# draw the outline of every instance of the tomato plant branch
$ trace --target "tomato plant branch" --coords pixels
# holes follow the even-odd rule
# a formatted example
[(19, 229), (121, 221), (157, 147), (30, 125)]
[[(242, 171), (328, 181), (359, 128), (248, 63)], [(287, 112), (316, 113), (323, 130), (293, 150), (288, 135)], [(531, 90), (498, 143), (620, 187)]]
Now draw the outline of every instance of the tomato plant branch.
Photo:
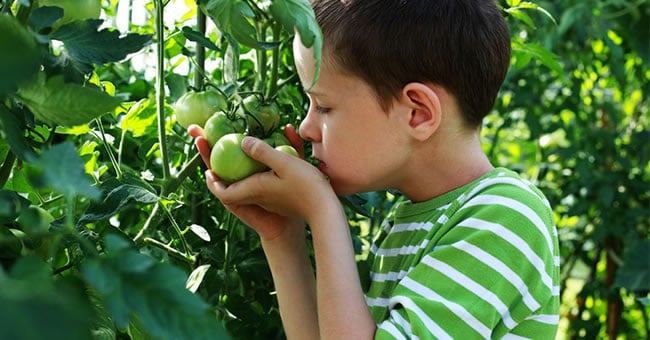
[(190, 264), (194, 264), (196, 260), (194, 256), (189, 255), (183, 253), (167, 244), (161, 242), (153, 238), (147, 237), (143, 240), (145, 244), (150, 245), (156, 247), (165, 251), (171, 255)]
[(163, 206), (162, 207), (167, 216), (170, 221), (171, 225), (178, 235), (181, 245), (182, 245), (184, 254), (189, 254), (190, 250), (189, 251), (190, 248), (182, 232), (175, 219), (167, 207)]
[(196, 167), (200, 165), (202, 161), (200, 155), (198, 153), (193, 156), (179, 172), (178, 174), (171, 179), (165, 183), (164, 190), (166, 192), (175, 192), (182, 183), (186, 178), (190, 176), (193, 171), (195, 171)]
[[(197, 66), (195, 70), (194, 79), (194, 87), (198, 89), (203, 89), (204, 85), (205, 54), (205, 47), (197, 42), (196, 45), (196, 55), (197, 53), (196, 62)], [(197, 14), (197, 26), (198, 30), (201, 34), (205, 35), (206, 29), (206, 16), (204, 12), (198, 9)]]
[(99, 119), (95, 119), (95, 121), (99, 129), (101, 134), (101, 138), (112, 165), (113, 165), (116, 174), (116, 178), (119, 179), (122, 177), (122, 172), (120, 168), (119, 164), (114, 155), (109, 145), (103, 125)]
[[(271, 98), (275, 95), (278, 90), (278, 76), (279, 72), (280, 50), (280, 46), (279, 44), (273, 48), (271, 58), (271, 72), (270, 83), (266, 94), (266, 98)], [(275, 42), (279, 41), (282, 27), (279, 22), (273, 22), (272, 27), (273, 41)]]
[[(254, 91), (263, 93), (263, 90), (266, 84), (267, 78), (267, 51), (262, 47), (256, 47), (256, 57), (257, 75), (254, 86)], [(257, 41), (265, 41), (265, 31), (266, 25), (257, 23)]]
[[(167, 180), (170, 176), (169, 159), (166, 134), (165, 103), (164, 79), (165, 75), (164, 64), (164, 5), (162, 0), (154, 0), (156, 15), (156, 27), (157, 49), (157, 68), (156, 91), (156, 104), (157, 110), (158, 132), (162, 163), (163, 180)], [(160, 194), (165, 195), (166, 191)]]
[(141, 241), (141, 239), (152, 225), (154, 220), (157, 220), (158, 215), (160, 214), (160, 208), (159, 206), (163, 203), (157, 202), (154, 206), (149, 216), (145, 222), (143, 226), (133, 239), (134, 242), (137, 246)]
[(0, 168), (0, 188), (4, 187), (11, 173), (14, 164), (16, 159), (16, 155), (10, 150), (9, 150), (1, 167)]

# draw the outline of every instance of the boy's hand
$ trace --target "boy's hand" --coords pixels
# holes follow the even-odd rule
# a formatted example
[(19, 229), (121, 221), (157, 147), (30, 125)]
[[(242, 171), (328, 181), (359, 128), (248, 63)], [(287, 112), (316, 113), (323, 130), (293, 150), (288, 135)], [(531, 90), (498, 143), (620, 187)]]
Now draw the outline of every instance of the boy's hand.
[(252, 158), (268, 166), (272, 170), (252, 175), (245, 179), (227, 186), (219, 181), (208, 181), (208, 187), (224, 204), (257, 205), (268, 211), (285, 216), (291, 216), (309, 219), (319, 209), (321, 201), (328, 197), (336, 199), (334, 192), (322, 173), (312, 165), (298, 158), (274, 149), (259, 139), (248, 137), (242, 141), (242, 149)]
[[(302, 217), (305, 207), (303, 194), (294, 189), (299, 186), (306, 190), (311, 182), (322, 183), (330, 188), (323, 175), (314, 167), (300, 159), (274, 149), (262, 141), (257, 139), (248, 138), (242, 147), (251, 157), (268, 165), (273, 171), (256, 174), (244, 180), (225, 186), (210, 169), (206, 171), (206, 182), (209, 189), (224, 205), (228, 209), (247, 225), (256, 230), (262, 239), (269, 240), (280, 236), (287, 227), (299, 225), (303, 228), (304, 224)], [(210, 147), (203, 135), (203, 129), (196, 125), (191, 125), (188, 129), (188, 133), (195, 138), (195, 144), (205, 164), (210, 167)], [(302, 141), (292, 126), (288, 125), (284, 133), (301, 156), (304, 152)], [(306, 180), (305, 184), (297, 184), (292, 178), (296, 180)], [(297, 169), (289, 171), (293, 166)], [(281, 179), (278, 174), (284, 175)]]

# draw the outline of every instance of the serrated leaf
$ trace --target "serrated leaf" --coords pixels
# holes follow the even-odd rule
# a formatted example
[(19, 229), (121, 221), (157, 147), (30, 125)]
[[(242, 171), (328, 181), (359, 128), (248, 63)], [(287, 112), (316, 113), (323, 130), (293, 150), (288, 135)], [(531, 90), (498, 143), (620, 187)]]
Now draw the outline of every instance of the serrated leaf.
[(51, 38), (63, 42), (70, 56), (82, 62), (92, 64), (101, 64), (120, 61), (126, 58), (129, 54), (137, 52), (146, 46), (151, 42), (151, 35), (144, 35), (133, 33), (129, 33), (123, 36), (120, 32), (109, 28), (98, 31), (99, 26), (102, 24), (103, 20), (99, 19), (90, 19), (84, 20), (74, 21), (61, 27), (51, 34)]
[[(108, 252), (97, 258), (85, 261), (80, 268), (83, 279), (95, 289), (105, 304), (110, 315), (118, 327), (124, 329), (131, 324), (136, 325), (140, 333), (149, 335), (154, 338), (177, 339), (226, 339), (227, 335), (214, 315), (209, 313), (207, 304), (199, 297), (185, 288), (185, 273), (168, 263), (151, 262), (151, 266), (144, 267), (136, 273), (123, 264), (130, 261), (143, 262), (153, 261), (147, 256), (140, 253), (126, 242), (118, 247), (109, 246), (118, 236), (109, 235), (105, 241)], [(102, 289), (111, 285), (96, 286), (99, 282), (96, 277), (110, 278), (116, 286), (111, 289)]]
[(84, 214), (79, 220), (78, 224), (82, 225), (89, 222), (92, 222), (108, 218), (118, 213), (128, 202), (133, 201), (146, 204), (151, 204), (157, 202), (159, 198), (155, 192), (150, 187), (143, 183), (136, 180), (129, 180), (112, 189), (110, 184), (106, 185), (102, 184), (102, 190), (105, 192), (103, 201), (91, 204)]
[(205, 11), (222, 33), (231, 34), (239, 43), (252, 48), (260, 48), (256, 35), (256, 30), (254, 25), (250, 19), (254, 17), (254, 13), (250, 7), (246, 2), (239, 0), (209, 0), (205, 6)]
[(154, 98), (144, 98), (132, 105), (125, 116), (119, 124), (122, 129), (131, 132), (134, 137), (138, 138), (156, 129), (157, 112)]
[(36, 42), (28, 31), (19, 23), (17, 19), (6, 14), (0, 14), (0, 52), (0, 91), (0, 95), (14, 93), (18, 88), (18, 86), (31, 78), (38, 72), (41, 62), (41, 55)]
[(122, 101), (118, 98), (110, 96), (94, 85), (81, 86), (77, 84), (65, 83), (63, 76), (57, 76), (47, 79), (44, 72), (40, 72), (32, 82), (21, 87), (18, 92), (18, 96), (21, 100), (33, 113), (38, 120), (46, 124), (53, 126), (59, 125), (68, 126), (82, 125), (116, 108)]
[(315, 70), (315, 74), (312, 85), (317, 81), (320, 69), (322, 46), (322, 33), (316, 19), (312, 8), (308, 0), (274, 0), (270, 6), (270, 10), (274, 18), (280, 22), (286, 31), (292, 33), (296, 31), (299, 33), (302, 44), (308, 48), (313, 48), (314, 61), (316, 61)]
[(100, 198), (101, 194), (99, 190), (93, 186), (89, 176), (85, 173), (83, 161), (77, 152), (72, 142), (65, 142), (55, 145), (41, 154), (37, 161), (29, 166), (31, 182), (37, 187), (48, 187), (63, 194), (68, 197), (83, 196), (96, 200)]
[(40, 32), (42, 29), (50, 27), (58, 20), (64, 16), (64, 12), (61, 7), (53, 6), (43, 6), (33, 10), (30, 14), (29, 19), (29, 24), (32, 29), (36, 32)]

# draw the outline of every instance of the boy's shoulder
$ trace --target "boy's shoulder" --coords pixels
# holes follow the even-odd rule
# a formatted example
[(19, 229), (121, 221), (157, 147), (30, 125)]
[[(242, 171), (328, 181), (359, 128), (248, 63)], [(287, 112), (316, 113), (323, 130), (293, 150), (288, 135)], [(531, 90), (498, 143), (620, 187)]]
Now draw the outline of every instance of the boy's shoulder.
[(503, 204), (504, 201), (511, 202), (515, 201), (527, 206), (532, 206), (542, 211), (550, 212), (550, 204), (541, 190), (532, 183), (522, 177), (516, 172), (509, 169), (499, 167), (494, 169), (475, 180), (451, 191), (423, 202), (414, 203), (403, 197), (397, 200), (392, 211), (388, 216), (390, 218), (404, 216), (424, 214), (434, 211), (446, 210), (447, 216), (464, 207), (479, 205)]

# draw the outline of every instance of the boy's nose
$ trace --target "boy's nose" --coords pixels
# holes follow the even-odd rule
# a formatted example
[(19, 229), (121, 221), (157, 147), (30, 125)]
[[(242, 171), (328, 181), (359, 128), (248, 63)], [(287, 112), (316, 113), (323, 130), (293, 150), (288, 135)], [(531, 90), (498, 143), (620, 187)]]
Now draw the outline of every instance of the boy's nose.
[(313, 142), (319, 142), (320, 138), (320, 134), (318, 128), (318, 124), (314, 114), (310, 113), (312, 109), (310, 107), (309, 111), (306, 116), (300, 124), (298, 132), (301, 138), (308, 141)]

